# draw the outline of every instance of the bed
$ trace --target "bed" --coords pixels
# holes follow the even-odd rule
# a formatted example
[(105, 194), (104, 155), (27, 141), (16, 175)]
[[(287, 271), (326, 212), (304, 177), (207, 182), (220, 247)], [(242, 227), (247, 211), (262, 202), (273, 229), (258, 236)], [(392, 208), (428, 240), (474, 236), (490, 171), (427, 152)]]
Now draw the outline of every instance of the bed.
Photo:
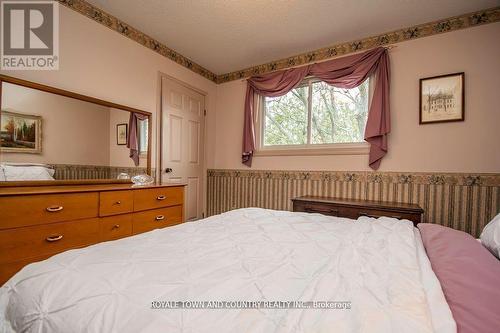
[[(360, 218), (356, 221), (314, 214), (247, 208), (233, 211), (201, 220), (66, 252), (27, 266), (7, 282), (0, 290), (0, 332), (326, 332), (457, 332), (456, 324), (437, 278), (433, 271), (418, 231), (409, 220)], [(349, 303), (347, 308), (279, 308), (267, 307), (222, 309), (159, 307), (172, 301), (225, 301), (228, 305), (240, 301), (294, 301), (335, 301)]]

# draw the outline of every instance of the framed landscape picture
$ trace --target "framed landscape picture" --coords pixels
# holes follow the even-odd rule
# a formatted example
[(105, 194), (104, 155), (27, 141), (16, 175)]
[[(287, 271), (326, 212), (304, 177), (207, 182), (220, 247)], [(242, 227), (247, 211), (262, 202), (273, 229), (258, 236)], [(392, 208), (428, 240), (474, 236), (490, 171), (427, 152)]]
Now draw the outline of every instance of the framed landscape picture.
[(41, 135), (42, 123), (42, 119), (40, 116), (24, 114), (1, 110), (0, 115), (0, 151), (4, 152), (21, 153), (41, 153), (42, 149), (41, 145), (42, 139)]
[(128, 128), (128, 124), (124, 123), (122, 124), (117, 124), (117, 145), (126, 145), (127, 143)]
[(460, 121), (464, 121), (464, 72), (432, 77), (420, 79), (420, 103), (419, 118), (420, 124)]

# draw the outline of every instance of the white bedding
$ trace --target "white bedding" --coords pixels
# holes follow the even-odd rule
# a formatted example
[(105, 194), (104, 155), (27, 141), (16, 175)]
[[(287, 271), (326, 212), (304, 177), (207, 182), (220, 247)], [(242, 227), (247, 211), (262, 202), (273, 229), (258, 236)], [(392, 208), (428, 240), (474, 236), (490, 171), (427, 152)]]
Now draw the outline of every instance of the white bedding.
[[(42, 262), (27, 266), (0, 289), (0, 331), (47, 332), (384, 332), (454, 332), (454, 323), (438, 282), (425, 256), (419, 235), (410, 222), (386, 218), (375, 219), (361, 218), (354, 224), (351, 220), (318, 215), (251, 208), (232, 211), (197, 222), (192, 222), (131, 237), (62, 253)], [(198, 300), (209, 301), (227, 300), (310, 301), (351, 301), (351, 310), (285, 309), (231, 309), (227, 310), (151, 309), (151, 301), (168, 301)]]
[(54, 180), (53, 175), (54, 177), (55, 170), (47, 165), (41, 164), (19, 163), (5, 163), (0, 165), (0, 181), (21, 181), (44, 180)]

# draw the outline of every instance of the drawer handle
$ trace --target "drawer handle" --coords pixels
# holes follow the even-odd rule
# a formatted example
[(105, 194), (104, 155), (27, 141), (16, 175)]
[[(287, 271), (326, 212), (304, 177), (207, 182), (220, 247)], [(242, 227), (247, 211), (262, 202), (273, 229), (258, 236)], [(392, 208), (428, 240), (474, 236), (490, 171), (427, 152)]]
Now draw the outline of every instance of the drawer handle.
[(63, 237), (63, 235), (56, 235), (54, 236), (50, 236), (46, 238), (46, 241), (51, 242), (55, 242), (61, 240)]
[[(381, 215), (377, 215), (369, 214), (365, 212), (359, 212), (359, 216), (364, 216), (372, 218), (379, 218), (384, 216)], [(386, 216), (388, 217), (397, 218), (395, 219), (400, 219), (403, 217), (396, 215), (392, 216)]]
[(117, 229), (121, 227), (119, 226), (121, 225), (117, 224), (113, 226), (112, 229)]
[(58, 212), (63, 210), (63, 206), (51, 206), (46, 208), (46, 211), (51, 212)]
[(165, 219), (165, 216), (163, 215), (159, 215), (155, 217), (156, 222), (157, 221), (161, 221)]
[(121, 201), (117, 201), (113, 204), (118, 205), (122, 204), (121, 203)]
[(166, 196), (164, 195), (159, 195), (156, 199), (160, 201), (167, 199), (166, 198)]

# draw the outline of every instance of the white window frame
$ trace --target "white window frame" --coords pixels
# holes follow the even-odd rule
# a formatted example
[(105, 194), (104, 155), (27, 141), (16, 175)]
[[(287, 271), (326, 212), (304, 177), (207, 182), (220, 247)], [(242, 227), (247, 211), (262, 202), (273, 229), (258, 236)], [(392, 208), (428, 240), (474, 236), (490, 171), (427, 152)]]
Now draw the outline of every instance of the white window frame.
[[(287, 145), (264, 145), (264, 132), (266, 119), (265, 114), (266, 110), (265, 105), (265, 97), (256, 95), (254, 107), (256, 119), (254, 119), (256, 135), (256, 151), (253, 156), (296, 156), (319, 155), (369, 155), (370, 144), (367, 142), (343, 143), (317, 144), (311, 144), (311, 137), (312, 133), (311, 128), (312, 116), (311, 118), (312, 107), (308, 106), (308, 132), (307, 144)], [(306, 78), (298, 87), (305, 86), (309, 86), (308, 102), (310, 106), (312, 102), (311, 84), (320, 80), (313, 78)], [(368, 103), (370, 106), (373, 93), (372, 86), (373, 78), (370, 78), (369, 85), (369, 90)]]

